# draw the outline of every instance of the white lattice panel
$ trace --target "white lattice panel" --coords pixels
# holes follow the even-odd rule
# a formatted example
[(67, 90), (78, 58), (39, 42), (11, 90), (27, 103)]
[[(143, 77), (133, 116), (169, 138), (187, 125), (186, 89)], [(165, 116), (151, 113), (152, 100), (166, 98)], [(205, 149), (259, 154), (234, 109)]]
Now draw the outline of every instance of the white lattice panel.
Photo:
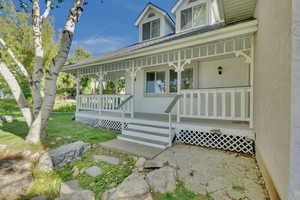
[[(77, 121), (83, 124), (84, 124), (95, 127), (108, 129), (110, 130), (119, 131), (119, 133), (122, 129), (122, 122), (118, 121), (107, 120), (103, 120), (93, 119), (81, 117), (77, 117), (76, 120)], [(125, 123), (125, 128), (127, 127), (127, 123)]]
[(254, 140), (248, 138), (243, 136), (231, 135), (224, 134), (220, 133), (209, 132), (193, 129), (177, 129), (176, 133), (176, 137), (178, 142), (182, 142), (188, 144), (197, 145), (205, 147), (209, 147), (224, 150), (249, 154), (254, 154)]
[(98, 124), (97, 122), (97, 127), (99, 127), (112, 130), (117, 131), (121, 131), (122, 129), (122, 123), (118, 121), (104, 120), (99, 120)]

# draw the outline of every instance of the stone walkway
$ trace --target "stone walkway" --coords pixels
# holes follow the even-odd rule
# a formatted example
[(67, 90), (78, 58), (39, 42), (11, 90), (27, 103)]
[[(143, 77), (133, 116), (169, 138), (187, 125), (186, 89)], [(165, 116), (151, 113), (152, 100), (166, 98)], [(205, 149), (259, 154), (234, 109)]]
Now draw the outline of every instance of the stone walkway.
[(261, 185), (261, 176), (254, 159), (237, 155), (239, 154), (230, 153), (214, 150), (205, 149), (197, 146), (176, 145), (168, 149), (156, 157), (155, 160), (166, 161), (177, 166), (178, 170), (179, 179), (183, 181), (188, 189), (196, 193), (206, 194), (215, 200), (229, 200), (236, 199), (259, 200), (266, 200), (267, 196), (263, 185)]

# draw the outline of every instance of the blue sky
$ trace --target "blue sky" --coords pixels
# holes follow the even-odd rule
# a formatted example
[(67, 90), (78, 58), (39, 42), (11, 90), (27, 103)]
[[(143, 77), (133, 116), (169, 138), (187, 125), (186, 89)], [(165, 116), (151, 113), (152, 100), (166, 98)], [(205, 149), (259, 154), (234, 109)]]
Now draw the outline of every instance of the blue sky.
[[(137, 29), (134, 25), (134, 21), (141, 12), (149, 0), (105, 0), (102, 5), (99, 0), (89, 0), (88, 4), (85, 8), (84, 13), (77, 27), (72, 48), (73, 50), (78, 47), (82, 47), (89, 51), (94, 55), (98, 55), (107, 52), (136, 43), (138, 39), (138, 33)], [(70, 6), (72, 0), (66, 0), (62, 7), (53, 11), (51, 14), (54, 18), (55, 29), (61, 29), (65, 21), (67, 14), (67, 10)], [(151, 0), (151, 2), (160, 7), (163, 8), (171, 13), (171, 9), (177, 0)]]

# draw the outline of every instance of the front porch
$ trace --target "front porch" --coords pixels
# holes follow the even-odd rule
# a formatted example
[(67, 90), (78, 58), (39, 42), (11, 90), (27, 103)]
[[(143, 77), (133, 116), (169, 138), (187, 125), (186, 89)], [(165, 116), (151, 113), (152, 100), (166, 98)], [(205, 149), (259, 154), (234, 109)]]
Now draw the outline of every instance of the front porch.
[[(152, 47), (146, 48), (143, 43), (132, 56), (128, 52), (117, 58), (115, 54), (112, 59), (103, 60), (102, 64), (91, 64), (70, 70), (77, 78), (77, 101), (76, 120), (91, 125), (115, 130), (122, 133), (118, 138), (124, 140), (161, 148), (171, 147), (174, 141), (214, 148), (253, 154), (255, 137), (253, 115), (253, 83), (254, 67), (253, 58), (254, 52), (253, 32), (257, 31), (256, 22), (250, 22), (224, 28), (199, 37), (179, 45), (176, 40), (172, 49), (170, 46), (153, 50)], [(93, 77), (98, 83), (97, 93), (89, 94), (81, 94), (80, 80), (86, 77)], [(113, 94), (103, 93), (110, 81), (117, 85), (122, 80), (125, 87), (117, 89)]]

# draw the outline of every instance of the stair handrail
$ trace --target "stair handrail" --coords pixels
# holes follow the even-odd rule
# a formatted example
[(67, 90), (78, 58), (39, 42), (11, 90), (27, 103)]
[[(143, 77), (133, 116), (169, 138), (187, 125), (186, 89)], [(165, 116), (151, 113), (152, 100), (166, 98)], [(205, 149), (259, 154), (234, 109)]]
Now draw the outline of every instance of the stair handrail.
[(133, 95), (131, 95), (125, 99), (122, 103), (118, 105), (117, 110), (121, 109), (121, 108), (127, 104), (133, 97)]
[[(117, 110), (122, 109), (122, 122), (121, 127), (123, 131), (125, 128), (125, 110), (123, 109), (122, 108), (135, 96), (131, 95), (125, 99), (117, 108)], [(131, 109), (133, 109), (132, 107)]]
[(180, 94), (176, 94), (178, 95), (175, 95), (173, 99), (165, 111), (165, 113), (167, 113), (169, 117), (169, 147), (173, 146), (172, 145), (172, 141), (174, 137), (172, 130), (172, 116), (171, 114), (173, 109), (177, 103), (182, 97), (184, 95)]

